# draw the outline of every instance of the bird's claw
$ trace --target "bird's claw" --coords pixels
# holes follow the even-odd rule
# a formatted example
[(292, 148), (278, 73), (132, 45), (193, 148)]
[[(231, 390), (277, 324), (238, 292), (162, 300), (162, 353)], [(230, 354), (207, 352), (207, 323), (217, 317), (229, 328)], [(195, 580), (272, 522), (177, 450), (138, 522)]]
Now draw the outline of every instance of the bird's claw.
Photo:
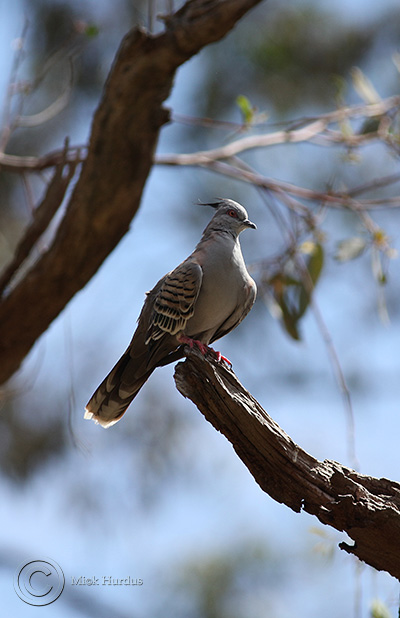
[(211, 353), (215, 357), (217, 362), (223, 364), (227, 364), (228, 368), (232, 368), (232, 363), (227, 357), (223, 356), (220, 352), (215, 350), (211, 347), (199, 341), (183, 335), (178, 339), (181, 343), (189, 345), (191, 350), (195, 346), (197, 347), (203, 356)]
[(182, 334), (179, 338), (180, 343), (184, 344), (189, 345), (190, 349), (193, 349), (195, 345), (196, 346), (202, 354), (204, 356), (206, 355), (209, 349), (209, 347), (198, 340), (193, 339)]
[(213, 353), (216, 358), (217, 362), (222, 364), (226, 364), (230, 370), (232, 368), (232, 364), (230, 360), (226, 357), (222, 355), (219, 351), (214, 350), (213, 348), (209, 347), (209, 351)]

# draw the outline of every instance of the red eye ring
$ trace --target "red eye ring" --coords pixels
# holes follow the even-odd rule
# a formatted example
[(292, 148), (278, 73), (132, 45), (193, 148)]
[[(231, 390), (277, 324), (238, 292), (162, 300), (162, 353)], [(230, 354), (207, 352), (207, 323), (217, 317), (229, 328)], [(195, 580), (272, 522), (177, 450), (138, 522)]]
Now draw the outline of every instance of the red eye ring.
[(231, 209), (229, 210), (228, 210), (227, 214), (232, 217), (237, 219), (238, 217), (237, 212), (235, 210)]

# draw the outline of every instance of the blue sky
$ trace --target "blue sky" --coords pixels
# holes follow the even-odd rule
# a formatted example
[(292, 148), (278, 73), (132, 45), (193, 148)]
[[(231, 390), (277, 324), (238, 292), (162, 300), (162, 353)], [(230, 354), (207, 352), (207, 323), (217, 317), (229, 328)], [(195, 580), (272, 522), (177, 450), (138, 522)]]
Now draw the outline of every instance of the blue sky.
[[(335, 544), (344, 537), (305, 514), (295, 514), (262, 493), (227, 441), (212, 429), (191, 403), (176, 393), (170, 366), (155, 373), (123, 420), (108, 432), (84, 420), (82, 410), (91, 393), (129, 342), (146, 292), (164, 274), (189, 255), (210, 215), (206, 210), (193, 216), (193, 202), (215, 198), (213, 176), (204, 171), (155, 168), (147, 183), (142, 204), (130, 230), (87, 287), (78, 294), (35, 347), (13, 384), (22, 387), (17, 403), (39, 409), (45, 396), (54, 404), (53, 415), (68, 415), (67, 395), (73, 388), (75, 403), (71, 419), (80, 448), (71, 446), (63, 457), (43, 466), (26, 485), (16, 486), (0, 476), (1, 590), (4, 608), (9, 615), (25, 617), (38, 610), (22, 603), (12, 588), (13, 571), (25, 558), (51, 556), (62, 566), (66, 577), (66, 592), (46, 610), (57, 618), (88, 614), (71, 604), (75, 592), (70, 578), (84, 575), (143, 578), (143, 587), (83, 587), (78, 591), (87, 602), (105, 603), (128, 615), (147, 616), (154, 606), (154, 597), (167, 598), (173, 581), (187, 561), (201, 561), (217, 551), (228, 552), (238, 545), (254, 542), (265, 545), (278, 566), (280, 577), (276, 583), (267, 569), (264, 583), (248, 601), (250, 616), (264, 616), (265, 607), (274, 618), (298, 615), (351, 616), (360, 590), (363, 616), (372, 598), (379, 597), (395, 611), (398, 588), (394, 579), (363, 567), (336, 548), (332, 561), (314, 550), (321, 539), (309, 530), (314, 525), (326, 534), (325, 545)], [(390, 326), (383, 326), (376, 311), (377, 292), (367, 259), (342, 266), (329, 258), (316, 296), (352, 391), (356, 430), (356, 449), (362, 473), (398, 479), (399, 391), (399, 357), (395, 343), (400, 333), (397, 309)], [(258, 305), (236, 332), (219, 342), (217, 347), (232, 360), (237, 376), (292, 438), (316, 457), (349, 464), (346, 417), (325, 346), (312, 314), (304, 319), (304, 341), (293, 344), (270, 316), (260, 297)], [(180, 426), (176, 445), (190, 462), (186, 476), (171, 470), (159, 485), (151, 505), (145, 508), (139, 498), (142, 471), (135, 448), (137, 418), (157, 422), (156, 412), (164, 405)], [(242, 248), (248, 264), (267, 256), (275, 238), (265, 207), (255, 191), (247, 190), (245, 206), (258, 226), (257, 235), (243, 234)], [(317, 160), (329, 170), (329, 160), (308, 151), (299, 162), (297, 151), (281, 147), (267, 154), (270, 173), (297, 183)], [(3, 92), (11, 59), (10, 42), (20, 32), (22, 16), (21, 4), (3, 5), (0, 23), (0, 87)], [(193, 109), (193, 93), (202, 70), (201, 55), (180, 70), (169, 105), (182, 114)], [(160, 151), (180, 151), (176, 136), (182, 129), (167, 128), (160, 142)], [(398, 263), (393, 262), (388, 289), (389, 306), (395, 306), (399, 282)], [(85, 141), (91, 112), (88, 104), (82, 123), (74, 125), (73, 142)], [(236, 198), (245, 191), (238, 182), (218, 180), (225, 196)], [(333, 251), (336, 240), (347, 227), (336, 222), (329, 229), (328, 247)], [(354, 18), (354, 6), (376, 11), (371, 2), (342, 3)], [(386, 216), (395, 247), (399, 245), (397, 221)], [(398, 168), (398, 162), (387, 161), (390, 168)], [(394, 2), (381, 2), (381, 11)]]

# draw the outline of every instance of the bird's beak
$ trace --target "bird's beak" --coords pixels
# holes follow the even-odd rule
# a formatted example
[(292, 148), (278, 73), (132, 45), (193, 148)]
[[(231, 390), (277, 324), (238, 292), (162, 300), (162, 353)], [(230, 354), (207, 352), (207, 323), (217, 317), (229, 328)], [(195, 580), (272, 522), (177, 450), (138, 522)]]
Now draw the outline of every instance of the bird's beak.
[(254, 229), (258, 229), (257, 228), (256, 224), (255, 224), (248, 219), (246, 219), (243, 221), (243, 225), (246, 227)]

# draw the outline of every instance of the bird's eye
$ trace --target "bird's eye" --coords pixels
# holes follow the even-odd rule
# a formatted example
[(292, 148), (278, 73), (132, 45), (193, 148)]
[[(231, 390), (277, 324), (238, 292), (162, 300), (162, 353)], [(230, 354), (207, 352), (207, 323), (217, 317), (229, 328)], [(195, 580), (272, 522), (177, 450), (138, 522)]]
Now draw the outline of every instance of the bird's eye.
[(227, 214), (232, 217), (237, 219), (238, 217), (238, 215), (236, 211), (232, 209), (231, 209), (229, 210), (228, 210)]

